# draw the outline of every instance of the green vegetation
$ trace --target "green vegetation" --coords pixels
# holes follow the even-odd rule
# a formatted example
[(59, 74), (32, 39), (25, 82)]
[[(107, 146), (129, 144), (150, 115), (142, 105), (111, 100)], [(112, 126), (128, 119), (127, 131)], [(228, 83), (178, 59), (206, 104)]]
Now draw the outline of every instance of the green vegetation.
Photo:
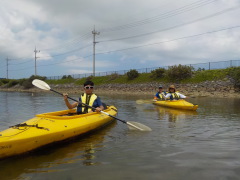
[(139, 73), (135, 70), (131, 70), (127, 73), (123, 75), (119, 75), (115, 73), (106, 76), (96, 77), (91, 76), (84, 78), (78, 79), (74, 79), (70, 76), (63, 76), (63, 78), (58, 80), (46, 80), (46, 77), (36, 76), (31, 76), (30, 78), (26, 79), (12, 80), (14, 79), (0, 79), (0, 87), (4, 87), (8, 88), (17, 85), (19, 85), (26, 89), (33, 87), (32, 82), (33, 79), (40, 79), (45, 81), (49, 84), (67, 84), (72, 83), (78, 85), (82, 85), (87, 80), (92, 80), (96, 85), (107, 84), (132, 84), (152, 82), (167, 83), (198, 83), (206, 81), (210, 81), (223, 80), (229, 79), (233, 80), (236, 86), (240, 86), (240, 67), (229, 68), (225, 69), (217, 70), (209, 70), (199, 69), (195, 71), (190, 67), (186, 66), (179, 65), (177, 66), (173, 66), (166, 70), (161, 68), (154, 70), (150, 73)]
[(47, 83), (52, 84), (64, 84), (73, 83), (77, 80), (75, 79), (71, 78), (73, 79), (66, 79), (52, 80), (46, 80)]
[(193, 68), (189, 66), (184, 65), (180, 65), (180, 63), (178, 66), (174, 66), (168, 67), (170, 68), (166, 71), (166, 75), (171, 82), (178, 82), (176, 83), (183, 81), (181, 80), (186, 80), (191, 78), (193, 73)]
[(228, 73), (228, 69), (224, 69), (220, 70), (209, 70), (197, 71), (193, 72), (193, 74), (191, 78), (185, 79), (180, 82), (184, 83), (198, 83), (206, 81), (208, 81), (223, 80), (227, 77)]
[(12, 87), (20, 83), (19, 82), (18, 80), (10, 80), (7, 85), (8, 88)]
[(64, 79), (72, 79), (74, 78), (70, 75), (66, 76), (68, 75), (65, 75), (61, 78)]
[(26, 79), (21, 79), (17, 80), (13, 79), (1, 79), (0, 82), (0, 86), (3, 86), (7, 88), (10, 88), (16, 85), (20, 85), (21, 86), (25, 89), (28, 89), (33, 87), (32, 82), (35, 79), (46, 80), (46, 77), (38, 76), (34, 76), (33, 74), (30, 78)]
[(158, 68), (158, 69), (151, 71), (151, 76), (149, 76), (153, 79), (163, 78), (165, 76), (166, 70), (167, 69), (162, 68)]
[(129, 80), (132, 80), (138, 77), (139, 76), (139, 72), (137, 70), (133, 69), (131, 69), (131, 70), (127, 72), (127, 76)]
[(235, 85), (240, 86), (240, 67), (235, 67), (231, 68), (228, 68), (227, 70), (227, 74), (235, 81)]

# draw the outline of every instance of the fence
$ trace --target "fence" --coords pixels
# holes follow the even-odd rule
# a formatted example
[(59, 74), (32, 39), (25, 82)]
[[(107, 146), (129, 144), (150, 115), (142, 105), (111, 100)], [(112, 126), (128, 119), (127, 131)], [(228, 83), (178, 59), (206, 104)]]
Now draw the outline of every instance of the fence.
[[(192, 64), (188, 64), (185, 66), (190, 66), (194, 68), (194, 70), (200, 70), (198, 69), (204, 70), (223, 69), (225, 69), (231, 67), (235, 67), (240, 66), (240, 60), (230, 60), (226, 61), (210, 62), (204, 63)], [(52, 79), (55, 80), (62, 79), (63, 77), (64, 76), (70, 76), (75, 79), (79, 79), (91, 76), (93, 76), (93, 73), (87, 73), (83, 74), (65, 75), (57, 76), (51, 76), (46, 78), (50, 80)], [(131, 70), (122, 70), (118, 71), (114, 71), (102, 72), (95, 73), (95, 76), (105, 76), (113, 74), (123, 75), (130, 71)], [(135, 69), (140, 73), (152, 73), (150, 72), (159, 68), (163, 68), (167, 69), (171, 66), (164, 66), (160, 67), (146, 68), (139, 69)]]

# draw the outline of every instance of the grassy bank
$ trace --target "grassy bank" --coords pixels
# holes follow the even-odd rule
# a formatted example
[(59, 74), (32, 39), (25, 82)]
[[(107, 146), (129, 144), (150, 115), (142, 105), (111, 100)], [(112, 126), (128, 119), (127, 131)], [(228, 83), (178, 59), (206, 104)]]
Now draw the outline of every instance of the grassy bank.
[(199, 83), (207, 81), (215, 81), (219, 80), (226, 81), (230, 79), (237, 87), (240, 83), (240, 66), (235, 68), (230, 68), (218, 70), (202, 70), (194, 71), (192, 70), (184, 71), (184, 69), (175, 69), (171, 71), (170, 70), (166, 71), (167, 70), (161, 71), (153, 71), (150, 73), (140, 73), (134, 78), (130, 77), (129, 78), (129, 74), (122, 75), (114, 74), (98, 77), (89, 76), (89, 77), (78, 79), (74, 79), (70, 76), (66, 77), (65, 75), (63, 79), (53, 80), (47, 80), (46, 77), (38, 76), (32, 76), (27, 79), (18, 79), (20, 80), (12, 79), (0, 79), (0, 88), (10, 88), (16, 86), (21, 87), (24, 89), (28, 89), (33, 87), (31, 83), (33, 79), (40, 79), (45, 81), (49, 84), (54, 84), (52, 85), (60, 84), (58, 85), (67, 84), (81, 85), (87, 80), (92, 80), (96, 85), (113, 84), (137, 84), (153, 82), (158, 83), (167, 83), (165, 84), (173, 83), (182, 84), (193, 83), (191, 84)]
[(222, 70), (211, 70), (197, 71), (193, 72), (193, 73), (192, 77), (176, 81), (172, 80), (165, 76), (160, 78), (154, 78), (151, 73), (143, 73), (139, 74), (139, 76), (131, 80), (130, 80), (126, 74), (124, 75), (118, 75), (114, 74), (106, 76), (96, 77), (92, 77), (92, 76), (84, 78), (78, 79), (71, 79), (73, 78), (68, 79), (50, 80), (45, 80), (50, 84), (66, 84), (73, 83), (77, 85), (81, 85), (87, 80), (92, 80), (96, 85), (111, 84), (135, 84), (152, 82), (165, 83), (195, 83), (199, 83), (207, 81), (209, 81), (226, 80), (230, 78), (237, 81), (240, 77), (234, 77), (230, 75), (231, 69), (224, 69)]

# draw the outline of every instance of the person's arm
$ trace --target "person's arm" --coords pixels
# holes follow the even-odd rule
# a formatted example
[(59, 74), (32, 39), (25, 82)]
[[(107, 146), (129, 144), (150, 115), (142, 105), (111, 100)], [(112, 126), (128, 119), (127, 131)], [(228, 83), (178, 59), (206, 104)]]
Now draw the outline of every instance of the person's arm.
[(63, 93), (64, 100), (66, 105), (69, 109), (71, 109), (75, 108), (78, 104), (79, 103), (75, 102), (72, 104), (69, 103), (68, 98), (68, 94), (67, 93)]
[(166, 98), (166, 95), (163, 91), (161, 94), (162, 94), (163, 98), (167, 99)]
[(96, 108), (96, 112), (99, 112), (104, 110), (104, 107), (102, 105)]
[(99, 112), (104, 110), (104, 106), (103, 106), (100, 98), (98, 96), (96, 100), (97, 107), (95, 109), (96, 112)]
[(169, 92), (166, 96), (165, 94), (165, 99), (169, 99), (169, 98), (171, 95)]
[(156, 100), (160, 98), (157, 96), (159, 96), (158, 92), (157, 92), (154, 97), (154, 100)]
[(179, 92), (179, 97), (182, 99), (188, 98), (186, 96), (180, 93)]

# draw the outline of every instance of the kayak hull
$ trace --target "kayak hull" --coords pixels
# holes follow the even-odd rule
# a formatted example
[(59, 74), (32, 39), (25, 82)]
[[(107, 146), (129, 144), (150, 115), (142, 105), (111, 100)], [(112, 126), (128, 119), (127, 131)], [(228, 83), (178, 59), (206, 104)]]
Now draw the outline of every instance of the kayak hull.
[[(41, 114), (36, 115), (34, 118), (28, 120), (23, 123), (11, 127), (1, 132), (0, 133), (0, 158), (3, 158), (20, 154), (27, 152), (46, 145), (84, 134), (99, 128), (109, 123), (115, 119), (102, 113), (97, 113), (95, 112), (86, 114), (76, 115), (76, 109), (72, 110), (66, 110), (60, 111)], [(114, 106), (110, 106), (104, 111), (113, 116), (116, 116), (117, 112), (116, 108)]]
[(184, 100), (185, 99), (181, 99), (179, 100), (169, 100), (157, 101), (153, 101), (153, 104), (160, 106), (162, 106), (172, 108), (178, 109), (189, 110), (196, 111), (198, 107), (198, 105), (195, 105), (191, 103)]

